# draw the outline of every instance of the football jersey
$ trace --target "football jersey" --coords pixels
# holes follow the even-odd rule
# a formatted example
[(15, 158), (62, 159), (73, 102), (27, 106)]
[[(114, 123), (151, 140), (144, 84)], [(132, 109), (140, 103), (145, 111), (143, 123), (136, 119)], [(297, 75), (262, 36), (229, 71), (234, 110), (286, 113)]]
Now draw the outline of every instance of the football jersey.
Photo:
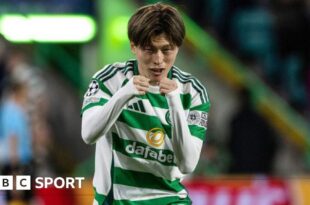
[[(181, 138), (183, 127), (178, 128), (174, 127), (176, 123), (171, 115), (170, 105), (166, 96), (161, 94), (158, 86), (150, 86), (146, 95), (134, 95), (125, 102), (119, 112), (112, 111), (107, 117), (113, 118), (113, 122), (99, 136), (96, 140), (95, 165), (95, 171), (93, 182), (95, 193), (94, 204), (103, 204), (109, 191), (113, 193), (113, 204), (168, 204), (172, 203), (189, 204), (188, 194), (181, 182), (185, 175), (179, 167), (177, 158), (180, 154), (176, 150), (176, 143), (173, 139)], [(185, 143), (199, 144), (197, 148), (193, 147), (188, 152), (189, 157), (194, 152), (194, 160), (198, 161), (202, 143), (205, 139), (210, 105), (209, 99), (205, 87), (194, 77), (174, 66), (168, 72), (168, 78), (176, 81), (179, 89), (178, 97), (185, 114), (185, 129), (189, 130), (190, 135)], [(87, 91), (84, 96), (84, 100), (81, 113), (94, 112), (96, 107), (105, 106), (114, 95), (118, 91), (126, 85), (134, 75), (139, 75), (136, 60), (130, 60), (123, 63), (116, 63), (106, 66), (94, 75)]]

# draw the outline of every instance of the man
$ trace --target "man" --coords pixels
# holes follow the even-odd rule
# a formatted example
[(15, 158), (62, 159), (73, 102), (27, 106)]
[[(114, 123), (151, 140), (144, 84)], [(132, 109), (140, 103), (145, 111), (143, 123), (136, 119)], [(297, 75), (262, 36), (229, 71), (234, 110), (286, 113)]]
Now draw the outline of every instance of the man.
[(138, 59), (125, 62), (108, 65), (94, 75), (88, 90), (85, 95), (82, 111), (82, 137), (87, 144), (96, 143), (95, 175), (93, 181), (95, 192), (94, 204), (103, 204), (107, 195), (111, 196), (113, 204), (192, 204), (185, 188), (180, 182), (184, 176), (194, 170), (198, 162), (207, 126), (207, 117), (210, 105), (206, 90), (197, 79), (174, 66), (176, 57), (185, 35), (184, 23), (176, 9), (166, 4), (156, 3), (138, 9), (128, 22), (128, 34), (132, 51)]
[[(32, 162), (32, 143), (31, 128), (29, 122), (29, 117), (26, 108), (27, 103), (28, 89), (25, 81), (12, 77), (7, 82), (6, 86), (6, 91), (0, 104), (0, 175), (29, 175), (33, 172), (31, 168)], [(28, 204), (28, 203), (32, 196), (31, 191), (11, 190), (6, 190), (6, 201), (10, 204)]]

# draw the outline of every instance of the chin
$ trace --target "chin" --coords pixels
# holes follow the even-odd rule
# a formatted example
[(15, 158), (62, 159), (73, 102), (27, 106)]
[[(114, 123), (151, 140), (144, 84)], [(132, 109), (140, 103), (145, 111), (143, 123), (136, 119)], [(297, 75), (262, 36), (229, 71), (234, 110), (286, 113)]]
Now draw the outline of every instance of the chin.
[(155, 77), (154, 76), (153, 81), (158, 81), (159, 82), (164, 78), (161, 76), (159, 77)]

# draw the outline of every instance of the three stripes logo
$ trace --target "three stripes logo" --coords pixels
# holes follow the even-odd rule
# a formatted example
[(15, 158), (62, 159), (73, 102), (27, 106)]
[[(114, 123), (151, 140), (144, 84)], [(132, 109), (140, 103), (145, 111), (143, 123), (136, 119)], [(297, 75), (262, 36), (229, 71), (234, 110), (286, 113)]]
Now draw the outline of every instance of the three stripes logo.
[(135, 102), (128, 106), (128, 110), (129, 109), (145, 113), (146, 112), (143, 104), (142, 100), (138, 100), (140, 101)]

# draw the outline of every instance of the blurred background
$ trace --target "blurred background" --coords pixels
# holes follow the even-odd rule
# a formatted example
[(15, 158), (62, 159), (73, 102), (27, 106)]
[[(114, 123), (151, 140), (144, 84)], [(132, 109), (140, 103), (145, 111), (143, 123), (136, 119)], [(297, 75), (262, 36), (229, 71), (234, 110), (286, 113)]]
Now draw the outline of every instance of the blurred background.
[[(310, 205), (310, 51), (310, 2), (306, 0), (194, 0), (160, 1), (175, 5), (183, 14), (187, 30), (187, 35), (178, 57), (176, 65), (193, 74), (207, 87), (212, 106), (209, 115), (208, 130), (200, 161), (195, 172), (184, 180), (195, 205)], [(121, 62), (134, 57), (131, 53), (127, 36), (127, 22), (132, 13), (141, 5), (158, 2), (149, 0), (99, 0), (95, 1), (71, 0), (0, 0), (0, 90), (1, 94), (0, 117), (0, 161), (1, 175), (18, 175), (47, 176), (51, 177), (82, 176), (86, 177), (82, 189), (56, 189), (52, 187), (43, 190), (0, 192), (0, 205), (13, 204), (47, 205), (52, 204), (92, 204), (93, 192), (91, 182), (94, 169), (94, 147), (83, 143), (80, 133), (80, 113), (83, 97), (92, 75), (106, 64), (117, 61)]]

